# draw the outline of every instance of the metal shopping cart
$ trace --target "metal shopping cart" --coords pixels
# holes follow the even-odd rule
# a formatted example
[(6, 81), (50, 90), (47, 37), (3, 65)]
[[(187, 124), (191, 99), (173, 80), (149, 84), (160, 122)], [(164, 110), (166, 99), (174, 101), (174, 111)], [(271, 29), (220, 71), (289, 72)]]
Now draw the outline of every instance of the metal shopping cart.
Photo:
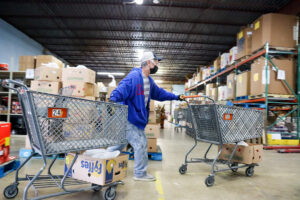
[[(31, 91), (24, 85), (18, 82), (11, 80), (3, 80), (2, 86), (16, 91), (21, 104), (24, 119), (33, 152), (21, 165), (16, 171), (15, 182), (8, 186), (4, 190), (4, 196), (7, 198), (14, 198), (18, 193), (18, 186), (20, 181), (29, 181), (24, 190), (23, 199), (26, 200), (28, 191), (31, 187), (35, 190), (36, 195), (33, 199), (41, 199), (77, 192), (91, 190), (99, 191), (104, 187), (109, 187), (103, 192), (105, 200), (113, 200), (116, 195), (116, 186), (123, 183), (120, 181), (114, 182), (104, 186), (96, 185), (74, 179), (67, 176), (72, 168), (79, 154), (84, 150), (101, 148), (126, 143), (126, 136), (127, 106), (111, 103), (93, 101), (59, 95)], [(51, 170), (59, 154), (65, 154), (71, 152), (76, 152), (75, 156), (68, 169), (64, 175), (56, 175), (52, 174)], [(18, 177), (20, 169), (36, 154), (42, 155), (43, 165), (36, 175), (27, 175), (23, 178)], [(50, 187), (58, 187), (63, 191), (56, 193), (38, 196), (37, 189)], [(47, 165), (46, 155), (55, 155), (48, 168), (47, 175), (41, 175)], [(83, 184), (89, 184), (88, 186), (78, 189), (71, 189), (65, 187), (72, 185), (81, 185)]]
[[(235, 172), (240, 168), (247, 167), (246, 171), (246, 175), (250, 177), (254, 174), (254, 168), (258, 164), (240, 164), (236, 162), (232, 162), (233, 157), (238, 147), (238, 143), (245, 140), (260, 137), (262, 136), (263, 128), (263, 113), (257, 110), (223, 105), (215, 104), (214, 100), (205, 96), (198, 95), (194, 96), (187, 96), (184, 98), (194, 98), (203, 97), (211, 100), (211, 104), (188, 104), (191, 125), (190, 129), (195, 133), (190, 134), (194, 137), (195, 143), (191, 149), (186, 153), (184, 164), (179, 169), (180, 174), (185, 174), (187, 170), (187, 163), (206, 163), (212, 166), (210, 175), (206, 178), (205, 182), (206, 186), (213, 186), (215, 179), (215, 173), (223, 171), (231, 170)], [(194, 158), (188, 159), (189, 154), (194, 150), (199, 141), (211, 143), (205, 153), (203, 158)], [(223, 147), (223, 144), (228, 144), (231, 143), (235, 143), (234, 148), (228, 160), (222, 160), (218, 159)], [(220, 146), (216, 157), (213, 160), (206, 157), (213, 144)], [(215, 164), (224, 164), (228, 166), (228, 168), (219, 169), (220, 168)], [(188, 128), (189, 126), (189, 120), (188, 122)]]
[(186, 128), (186, 121), (188, 110), (187, 108), (181, 108), (179, 109), (175, 109), (174, 112), (175, 128), (175, 130), (178, 130), (180, 128), (182, 131), (182, 128)]

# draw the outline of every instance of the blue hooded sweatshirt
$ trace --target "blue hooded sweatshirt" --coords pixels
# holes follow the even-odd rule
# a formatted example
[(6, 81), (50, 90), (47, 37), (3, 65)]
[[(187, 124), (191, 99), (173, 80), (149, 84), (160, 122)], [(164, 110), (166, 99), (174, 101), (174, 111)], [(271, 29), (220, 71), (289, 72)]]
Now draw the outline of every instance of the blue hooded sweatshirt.
[(149, 76), (149, 82), (150, 86), (149, 97), (147, 104), (147, 107), (145, 106), (144, 87), (143, 77), (141, 68), (133, 68), (129, 74), (121, 81), (116, 89), (111, 93), (110, 100), (116, 102), (122, 102), (122, 104), (128, 105), (128, 121), (130, 122), (139, 128), (143, 130), (148, 122), (149, 112), (149, 105), (150, 99), (161, 101), (170, 100), (177, 100), (178, 96), (166, 91), (163, 89), (158, 87), (155, 83), (153, 79)]

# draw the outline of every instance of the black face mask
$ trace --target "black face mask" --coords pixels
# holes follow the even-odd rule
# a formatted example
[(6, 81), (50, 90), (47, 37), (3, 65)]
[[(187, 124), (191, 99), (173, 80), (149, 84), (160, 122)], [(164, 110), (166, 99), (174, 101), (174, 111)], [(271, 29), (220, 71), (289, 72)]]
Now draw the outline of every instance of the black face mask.
[(154, 68), (150, 68), (150, 74), (155, 74), (158, 70), (158, 66), (155, 65)]

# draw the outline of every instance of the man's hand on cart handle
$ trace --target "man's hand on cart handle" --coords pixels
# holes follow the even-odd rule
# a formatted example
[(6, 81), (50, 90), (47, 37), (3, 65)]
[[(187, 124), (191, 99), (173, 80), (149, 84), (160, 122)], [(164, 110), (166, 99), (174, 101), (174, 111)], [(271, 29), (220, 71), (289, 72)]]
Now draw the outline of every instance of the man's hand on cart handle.
[(180, 101), (184, 101), (185, 100), (185, 96), (183, 95), (178, 95), (178, 100)]

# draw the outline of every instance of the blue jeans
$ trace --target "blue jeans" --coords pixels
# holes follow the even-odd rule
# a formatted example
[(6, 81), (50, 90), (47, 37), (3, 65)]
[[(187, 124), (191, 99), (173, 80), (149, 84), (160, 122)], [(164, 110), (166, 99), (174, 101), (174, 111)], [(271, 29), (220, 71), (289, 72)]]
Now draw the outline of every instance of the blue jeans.
[[(147, 144), (147, 139), (145, 135), (144, 130), (140, 129), (134, 125), (129, 122), (127, 122), (126, 132), (127, 136), (127, 140), (129, 144), (133, 147), (134, 151), (134, 176), (137, 177), (141, 177), (147, 174), (148, 161)], [(117, 150), (122, 151), (122, 149), (126, 146), (124, 143), (123, 145), (119, 145), (110, 147), (106, 150), (110, 151), (114, 151)]]

